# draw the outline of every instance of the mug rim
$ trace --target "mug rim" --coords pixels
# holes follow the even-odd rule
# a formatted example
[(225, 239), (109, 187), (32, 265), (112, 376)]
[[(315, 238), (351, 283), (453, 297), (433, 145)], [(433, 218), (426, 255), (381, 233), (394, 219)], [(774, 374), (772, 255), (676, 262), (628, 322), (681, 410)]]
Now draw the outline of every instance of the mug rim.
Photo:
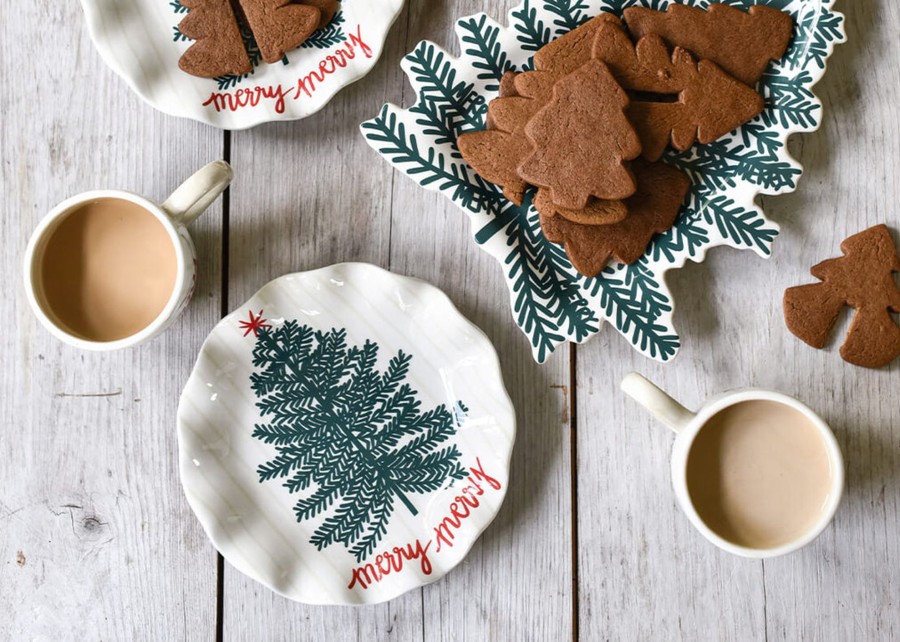
[[(112, 351), (140, 344), (156, 335), (172, 317), (178, 306), (185, 283), (187, 258), (175, 223), (161, 206), (134, 192), (116, 189), (100, 189), (83, 192), (65, 199), (50, 210), (39, 222), (29, 239), (24, 258), (24, 282), (27, 298), (32, 311), (44, 327), (59, 340), (74, 347), (95, 352)], [(38, 249), (55, 223), (79, 206), (89, 202), (104, 199), (119, 199), (134, 203), (153, 215), (165, 228), (175, 251), (177, 268), (175, 281), (167, 303), (153, 321), (134, 334), (111, 341), (95, 341), (73, 334), (55, 322), (47, 312), (39, 299), (36, 278)]]
[[(845, 482), (845, 473), (843, 455), (834, 433), (825, 421), (810, 408), (798, 400), (782, 393), (756, 388), (744, 388), (719, 395), (705, 404), (676, 438), (677, 449), (673, 449), (672, 464), (672, 473), (677, 499), (692, 525), (709, 541), (727, 552), (743, 557), (755, 559), (765, 559), (781, 556), (801, 549), (817, 538), (833, 520), (842, 498)], [(818, 520), (805, 532), (792, 540), (778, 546), (765, 548), (754, 548), (733, 543), (712, 530), (701, 518), (695, 507), (687, 485), (687, 465), (690, 451), (696, 437), (715, 415), (726, 408), (745, 402), (755, 400), (773, 401), (790, 407), (800, 412), (816, 427), (826, 446), (832, 470), (832, 477), (829, 497)]]

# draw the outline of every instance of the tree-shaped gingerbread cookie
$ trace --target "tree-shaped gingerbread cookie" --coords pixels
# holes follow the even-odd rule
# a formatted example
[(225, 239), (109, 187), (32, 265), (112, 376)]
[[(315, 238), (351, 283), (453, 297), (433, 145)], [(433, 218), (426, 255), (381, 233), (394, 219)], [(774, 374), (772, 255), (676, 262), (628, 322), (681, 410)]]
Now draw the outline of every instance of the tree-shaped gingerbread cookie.
[(846, 239), (841, 245), (844, 257), (827, 260), (813, 267), (811, 271), (822, 283), (792, 287), (785, 292), (784, 301), (785, 320), (790, 331), (814, 348), (823, 348), (842, 308), (847, 305), (857, 310), (840, 353), (844, 360), (859, 366), (877, 368), (888, 364), (900, 355), (900, 328), (889, 312), (900, 313), (900, 290), (892, 273), (900, 271), (900, 259), (887, 226), (878, 225)]
[[(759, 114), (764, 106), (763, 98), (752, 88), (728, 75), (714, 63), (706, 60), (697, 61), (688, 51), (676, 46), (671, 54), (666, 44), (658, 35), (648, 34), (633, 44), (623, 29), (611, 22), (599, 26), (593, 48), (593, 57), (605, 63), (619, 83), (629, 91), (643, 93), (644, 97), (632, 101), (628, 110), (628, 117), (640, 137), (643, 157), (649, 161), (659, 160), (667, 145), (684, 152), (696, 143), (707, 144), (719, 138)], [(667, 95), (670, 100), (660, 100)]]
[(556, 83), (553, 88), (551, 100), (529, 121), (524, 130), (534, 149), (519, 166), (519, 174), (527, 183), (549, 189), (554, 203), (561, 207), (576, 210), (586, 206), (590, 197), (606, 200), (618, 200), (633, 195), (636, 189), (634, 177), (626, 163), (641, 154), (641, 144), (625, 112), (631, 101), (602, 61), (590, 61)]
[(235, 14), (228, 0), (182, 0), (182, 5), (190, 11), (181, 22), (178, 27), (181, 33), (195, 41), (180, 58), (179, 67), (189, 74), (200, 77), (215, 77), (230, 74), (240, 75), (252, 71), (252, 66), (246, 51)]

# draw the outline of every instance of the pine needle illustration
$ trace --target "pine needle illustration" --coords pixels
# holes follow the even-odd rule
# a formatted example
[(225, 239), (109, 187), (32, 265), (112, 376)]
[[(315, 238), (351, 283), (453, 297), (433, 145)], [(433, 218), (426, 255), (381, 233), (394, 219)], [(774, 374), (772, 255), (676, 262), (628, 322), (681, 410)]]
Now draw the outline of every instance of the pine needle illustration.
[(424, 412), (416, 391), (406, 382), (411, 356), (398, 351), (382, 374), (375, 365), (380, 347), (369, 340), (361, 347), (347, 345), (345, 330), (316, 331), (295, 321), (288, 321), (275, 330), (261, 329), (253, 353), (253, 363), (257, 370), (250, 378), (265, 424), (256, 425), (252, 436), (276, 447), (277, 455), (257, 469), (261, 484), (279, 478), (290, 492), (302, 494), (293, 508), (299, 523), (327, 513), (309, 541), (320, 550), (340, 541), (359, 562), (368, 557), (386, 532), (397, 499), (414, 516), (418, 512), (409, 495), (436, 491), (451, 481), (465, 477), (458, 448), (451, 443), (465, 407), (460, 401), (451, 411), (443, 404)]

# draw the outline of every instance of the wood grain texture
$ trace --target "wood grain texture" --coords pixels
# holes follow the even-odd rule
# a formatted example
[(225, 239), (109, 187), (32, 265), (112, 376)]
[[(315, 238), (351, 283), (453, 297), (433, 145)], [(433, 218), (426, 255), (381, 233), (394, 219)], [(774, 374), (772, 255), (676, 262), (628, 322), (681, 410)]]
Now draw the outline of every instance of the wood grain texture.
[[(401, 73), (396, 63), (403, 49), (407, 15), (404, 11), (394, 26), (383, 58), (366, 78), (344, 90), (319, 113), (302, 121), (272, 124), (233, 134), (231, 161), (237, 174), (231, 198), (228, 302), (233, 310), (268, 281), (288, 273), (313, 269), (344, 261), (362, 261), (389, 268), (391, 233), (392, 169), (374, 159), (358, 131), (358, 124), (375, 113), (400, 85)], [(305, 606), (278, 597), (225, 564), (223, 637), (228, 640), (299, 639), (332, 639), (419, 640), (422, 635), (422, 598), (416, 591), (387, 604), (363, 608), (344, 607), (338, 608)]]
[(0, 53), (3, 59), (0, 104), (0, 149), (3, 158), (2, 209), (2, 263), (7, 285), (0, 315), (5, 330), (0, 337), (3, 367), (0, 408), (6, 424), (0, 438), (0, 638), (13, 640), (126, 639), (213, 639), (216, 597), (215, 555), (183, 497), (178, 479), (175, 413), (179, 394), (203, 338), (218, 316), (220, 283), (220, 209), (217, 204), (193, 229), (201, 260), (197, 292), (189, 309), (165, 336), (137, 349), (109, 354), (86, 354), (64, 346), (42, 329), (28, 308), (21, 283), (23, 250), (36, 222), (61, 199), (88, 189), (118, 186), (161, 200), (196, 168), (222, 154), (222, 135), (206, 127), (165, 117), (144, 105), (101, 61), (85, 33), (79, 3), (41, 2), (0, 6)]
[[(511, 321), (509, 297), (500, 265), (474, 244), (467, 216), (444, 196), (424, 191), (405, 175), (395, 178), (392, 225), (391, 269), (422, 278), (445, 290), (462, 312), (486, 332), (498, 350), (507, 388), (517, 411), (517, 441), (514, 449), (509, 490), (502, 510), (462, 564), (440, 582), (424, 589), (425, 640), (564, 640), (572, 637), (572, 570), (569, 393), (570, 389), (568, 351), (562, 348), (544, 367), (534, 364), (526, 338)], [(487, 9), (481, 1), (412, 2), (407, 52), (425, 37), (457, 55), (459, 46), (451, 27), (457, 18)], [(503, 19), (513, 2), (492, 2), (489, 12)], [(411, 87), (405, 86), (401, 103), (407, 107), (413, 100)]]
[[(453, 45), (452, 24), (455, 15), (478, 11), (477, 3), (411, 3), (397, 21), (384, 57), (370, 76), (341, 93), (321, 114), (300, 123), (273, 125), (234, 135), (232, 161), (238, 177), (232, 193), (229, 300), (233, 308), (269, 280), (288, 272), (309, 269), (341, 261), (366, 261), (424, 279), (444, 289), (465, 314), (483, 328), (498, 347), (519, 417), (519, 442), (515, 450), (510, 491), (501, 514), (460, 567), (438, 583), (384, 605), (351, 609), (298, 606), (268, 593), (228, 567), (225, 575), (225, 639), (283, 638), (316, 639), (476, 639), (489, 634), (490, 639), (546, 639), (547, 635), (571, 636), (570, 494), (568, 480), (568, 423), (562, 412), (568, 388), (568, 366), (565, 357), (542, 369), (532, 363), (525, 339), (509, 321), (508, 296), (498, 266), (473, 244), (466, 217), (443, 197), (426, 193), (405, 177), (399, 176), (369, 148), (357, 130), (359, 123), (375, 114), (385, 101), (401, 103), (411, 100), (411, 90), (399, 69), (400, 58), (424, 37)], [(507, 582), (511, 570), (540, 579), (538, 584)], [(272, 168), (279, 168), (274, 182)]]
[[(841, 239), (885, 220), (900, 241), (900, 207), (896, 182), (900, 128), (882, 107), (897, 101), (900, 75), (892, 63), (900, 52), (895, 36), (900, 20), (899, 8), (886, 2), (853, 3), (838, 7), (846, 12), (849, 42), (837, 50), (817, 91), (826, 106), (822, 130), (796, 138), (792, 147), (807, 171), (794, 195), (763, 199), (766, 213), (783, 227), (771, 261), (762, 261), (752, 253), (716, 248), (704, 265), (691, 265), (668, 278), (676, 300), (676, 321), (686, 347), (672, 364), (665, 367), (635, 356), (612, 331), (578, 351), (578, 432), (580, 625), (583, 639), (863, 640), (891, 640), (900, 635), (900, 582), (895, 571), (900, 555), (898, 500), (900, 493), (900, 362), (876, 372), (845, 364), (837, 354), (850, 314), (826, 351), (813, 350), (788, 333), (782, 317), (781, 300), (785, 287), (813, 281), (808, 268), (821, 260), (838, 255)], [(832, 425), (844, 451), (848, 475), (846, 496), (832, 526), (812, 545), (792, 555), (764, 562), (735, 559), (719, 551), (695, 533), (674, 502), (667, 460), (673, 436), (618, 391), (618, 383), (630, 369), (644, 373), (690, 407), (697, 407), (710, 395), (729, 388), (755, 386), (782, 391), (807, 403)]]
[[(224, 640), (573, 640), (588, 640), (888, 640), (900, 638), (900, 362), (878, 372), (845, 365), (837, 354), (840, 336), (825, 351), (813, 351), (786, 332), (780, 311), (783, 288), (811, 281), (809, 266), (837, 254), (842, 238), (884, 220), (900, 240), (900, 125), (893, 113), (899, 98), (900, 8), (887, 0), (842, 3), (851, 42), (839, 48), (818, 91), (826, 106), (823, 130), (793, 140), (793, 150), (807, 169), (797, 194), (764, 200), (765, 211), (784, 228), (771, 260), (723, 248), (669, 276), (685, 348), (674, 363), (664, 366), (640, 357), (610, 328), (575, 352), (575, 381), (570, 380), (570, 354), (561, 349), (545, 366), (534, 365), (525, 339), (510, 319), (508, 294), (496, 262), (474, 246), (466, 217), (454, 205), (397, 174), (365, 144), (357, 128), (387, 101), (409, 106), (413, 93), (399, 68), (400, 58), (424, 37), (455, 51), (454, 19), (482, 10), (503, 21), (514, 0), (412, 0), (392, 30), (384, 56), (369, 76), (339, 94), (322, 112), (301, 122), (269, 125), (230, 135), (231, 160), (237, 176), (230, 198), (228, 272), (223, 291), (220, 203), (192, 227), (201, 262), (198, 292), (183, 318), (163, 337), (139, 349), (106, 355), (80, 353), (55, 342), (32, 317), (20, 286), (21, 260), (27, 238), (44, 212), (69, 194), (96, 187), (123, 187), (160, 199), (198, 166), (223, 154), (226, 136), (218, 130), (160, 115), (145, 105), (102, 64), (84, 32), (79, 7), (43, 1), (0, 5), (2, 202), (3, 265), (9, 284), (2, 308), (0, 410), (8, 422), (0, 437), (0, 639), (216, 639), (216, 555), (184, 500), (178, 479), (174, 410), (201, 342), (226, 307), (232, 310), (275, 276), (344, 261), (366, 261), (435, 283), (495, 342), (519, 419), (510, 490), (500, 513), (461, 565), (443, 580), (384, 605), (358, 608), (310, 607), (289, 602), (225, 566), (222, 631)], [(674, 504), (667, 462), (672, 436), (618, 391), (619, 380), (630, 370), (641, 371), (693, 408), (719, 390), (755, 384), (799, 396), (833, 425), (847, 457), (848, 491), (834, 523), (815, 543), (797, 554), (763, 563), (732, 558), (703, 541)]]

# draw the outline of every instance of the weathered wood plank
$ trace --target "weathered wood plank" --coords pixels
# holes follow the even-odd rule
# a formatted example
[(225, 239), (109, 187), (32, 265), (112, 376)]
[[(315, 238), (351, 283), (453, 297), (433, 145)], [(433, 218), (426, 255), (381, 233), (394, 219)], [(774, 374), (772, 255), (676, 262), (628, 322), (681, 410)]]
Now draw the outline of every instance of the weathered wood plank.
[[(544, 367), (533, 363), (527, 339), (514, 324), (501, 266), (474, 244), (466, 215), (443, 196), (422, 191), (409, 177), (396, 177), (392, 225), (391, 266), (395, 271), (420, 277), (442, 288), (465, 314), (486, 332), (498, 350), (508, 389), (516, 407), (518, 424), (509, 490), (501, 512), (458, 569), (439, 582), (424, 589), (424, 634), (428, 640), (564, 640), (572, 637), (572, 567), (569, 395), (570, 388), (568, 351), (563, 347)], [(484, 10), (503, 22), (512, 1), (485, 3), (468, 0), (453, 3), (444, 15), (433, 3), (411, 3), (409, 51), (424, 37), (457, 54), (460, 48), (453, 30), (456, 19)], [(404, 89), (404, 107), (412, 103), (412, 89)]]
[[(578, 351), (578, 432), (580, 621), (583, 639), (652, 639), (806, 640), (893, 639), (900, 630), (900, 587), (894, 570), (900, 555), (897, 470), (900, 465), (900, 363), (877, 372), (846, 365), (837, 354), (840, 338), (826, 351), (814, 351), (788, 333), (782, 318), (781, 299), (785, 287), (811, 281), (808, 267), (837, 253), (841, 239), (876, 223), (887, 220), (900, 240), (900, 213), (896, 183), (900, 130), (884, 108), (897, 97), (896, 38), (898, 10), (864, 3), (845, 3), (850, 43), (839, 48), (818, 91), (825, 104), (826, 118), (822, 131), (799, 138), (794, 147), (807, 172), (796, 195), (765, 199), (765, 211), (784, 228), (772, 259), (766, 262), (747, 252), (717, 249), (703, 266), (691, 265), (669, 278), (676, 298), (676, 320), (686, 346), (674, 364), (663, 366), (632, 355), (613, 331)], [(679, 512), (671, 492), (668, 457), (672, 436), (617, 390), (620, 379), (632, 369), (645, 373), (692, 407), (720, 390), (751, 385), (783, 391), (808, 403), (833, 425), (846, 454), (849, 488), (834, 523), (815, 543), (798, 553), (763, 563), (732, 558), (706, 543)]]
[(143, 347), (106, 355), (82, 353), (54, 341), (30, 314), (21, 284), (23, 250), (34, 225), (54, 204), (71, 194), (96, 187), (121, 187), (161, 199), (196, 168), (222, 154), (221, 134), (197, 124), (165, 117), (146, 106), (101, 61), (85, 33), (79, 4), (39, 2), (0, 7), (0, 52), (3, 62), (3, 87), (0, 102), (0, 150), (2, 154), (2, 266), (9, 287), (0, 314), (5, 331), (0, 339), (3, 363), (0, 409), (9, 424), (0, 434), (0, 586), (1, 637), (5, 639), (213, 639), (215, 631), (215, 555), (183, 497), (178, 479), (175, 413), (180, 391), (200, 344), (219, 314), (220, 266), (220, 206), (216, 205), (194, 228), (201, 264), (197, 295), (184, 316), (163, 337)]
[[(826, 351), (812, 350), (784, 331), (777, 300), (768, 309), (772, 321), (768, 332), (761, 321), (755, 337), (763, 359), (754, 375), (762, 385), (777, 387), (808, 402), (833, 426), (844, 451), (847, 469), (847, 492), (833, 526), (807, 551), (765, 563), (768, 640), (888, 640), (900, 638), (900, 578), (896, 570), (900, 561), (900, 451), (900, 361), (876, 372), (845, 364), (837, 354), (851, 315), (843, 316), (843, 324)], [(896, 178), (900, 165), (900, 128), (890, 106), (900, 99), (900, 71), (895, 63), (900, 52), (896, 34), (900, 26), (900, 8), (896, 4), (843, 2), (849, 39), (836, 53), (818, 92), (826, 107), (826, 123), (820, 132), (803, 138), (799, 156), (808, 169), (801, 191), (785, 199), (767, 199), (767, 210), (785, 227), (778, 253), (760, 276), (754, 291), (779, 293), (791, 285), (810, 282), (809, 267), (824, 259), (840, 255), (841, 240), (874, 224), (886, 222), (900, 244), (900, 192)]]
[[(232, 192), (230, 220), (229, 305), (234, 309), (268, 281), (287, 273), (312, 269), (343, 261), (363, 261), (389, 268), (392, 170), (372, 154), (357, 130), (360, 122), (372, 116), (386, 100), (399, 100), (399, 67), (408, 16), (404, 11), (393, 28), (383, 58), (366, 78), (344, 90), (318, 114), (297, 123), (276, 123), (233, 134), (232, 161), (238, 177)], [(361, 608), (310, 607), (281, 598), (226, 565), (224, 604), (224, 639), (340, 639), (414, 640), (422, 638), (422, 599), (417, 591), (386, 604)]]

